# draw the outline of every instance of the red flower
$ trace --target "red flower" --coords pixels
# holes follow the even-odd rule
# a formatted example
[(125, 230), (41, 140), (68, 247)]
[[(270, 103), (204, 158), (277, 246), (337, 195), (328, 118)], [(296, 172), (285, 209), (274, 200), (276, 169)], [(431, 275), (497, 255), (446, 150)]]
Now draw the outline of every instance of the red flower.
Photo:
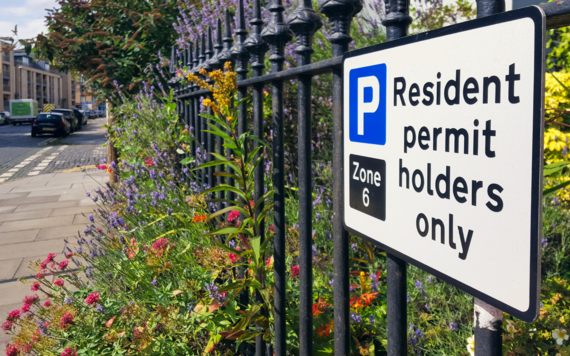
[(238, 218), (239, 218), (241, 212), (234, 210), (230, 212), (228, 217), (228, 221), (232, 222)]
[(51, 305), (51, 301), (47, 300), (49, 301), (47, 301), (42, 305), (45, 307), (49, 307)]
[(73, 256), (73, 252), (68, 253), (70, 254), (65, 254), (66, 259), (67, 258), (71, 258)]
[(70, 325), (74, 324), (74, 315), (67, 311), (61, 319), (60, 325), (63, 327), (67, 327), (65, 326)]
[(69, 261), (67, 260), (60, 262), (58, 265), (59, 270), (65, 270), (65, 267), (66, 269), (69, 263)]
[(5, 354), (8, 356), (17, 356), (19, 352), (19, 348), (14, 344), (12, 345), (7, 346), (6, 351), (5, 349)]
[(269, 226), (269, 230), (272, 232), (274, 232), (274, 224), (273, 224)]
[(152, 166), (153, 164), (153, 162), (151, 158), (146, 158), (145, 160), (145, 164), (148, 166)]
[(36, 274), (36, 278), (39, 280), (40, 280), (44, 278), (46, 274), (45, 275), (45, 271), (41, 271), (41, 272)]
[(7, 318), (8, 321), (12, 321), (19, 318), (21, 315), (21, 313), (19, 309), (17, 309), (10, 312)]
[(25, 304), (21, 309), (22, 313), (28, 312), (30, 310), (30, 306), (29, 304)]
[(40, 288), (40, 284), (38, 282), (34, 282), (36, 283), (33, 283), (31, 287), (31, 291), (36, 291)]
[(23, 303), (29, 305), (33, 304), (39, 300), (39, 299), (38, 295), (34, 295), (32, 296), (26, 296), (23, 301)]
[(85, 303), (89, 305), (93, 305), (99, 302), (100, 302), (100, 297), (99, 299), (100, 293), (98, 292), (93, 292), (95, 293), (91, 293), (85, 300)]
[(13, 323), (11, 321), (8, 321), (4, 322), (1, 326), (1, 327), (4, 331), (8, 331), (12, 329), (13, 325)]
[(313, 305), (313, 316), (317, 317), (322, 313), (324, 313), (324, 309), (325, 307), (329, 307), (331, 306), (327, 303), (322, 301), (322, 298), (319, 297), (318, 302), (314, 304)]
[(54, 284), (54, 285), (59, 287), (63, 287), (64, 283), (65, 282), (61, 279), (56, 280), (53, 284)]
[(65, 351), (60, 354), (62, 356), (75, 356), (79, 355), (75, 352), (77, 348), (71, 349), (71, 347), (69, 347), (63, 350)]
[(299, 275), (300, 269), (299, 265), (296, 265), (291, 267), (291, 278), (295, 278)]
[(230, 253), (229, 252), (229, 257), (232, 264), (235, 264), (237, 260), (238, 256), (236, 254)]

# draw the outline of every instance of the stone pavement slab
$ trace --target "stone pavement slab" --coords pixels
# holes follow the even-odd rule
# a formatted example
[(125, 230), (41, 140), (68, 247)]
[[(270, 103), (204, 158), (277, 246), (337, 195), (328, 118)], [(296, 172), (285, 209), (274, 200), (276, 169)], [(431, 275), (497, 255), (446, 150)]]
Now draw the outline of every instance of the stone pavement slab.
[(52, 217), (37, 219), (30, 219), (26, 220), (14, 221), (5, 222), (0, 225), (0, 232), (21, 231), (39, 228), (53, 227), (60, 226), (68, 225), (72, 224), (73, 220), (73, 216), (60, 216), (58, 217)]

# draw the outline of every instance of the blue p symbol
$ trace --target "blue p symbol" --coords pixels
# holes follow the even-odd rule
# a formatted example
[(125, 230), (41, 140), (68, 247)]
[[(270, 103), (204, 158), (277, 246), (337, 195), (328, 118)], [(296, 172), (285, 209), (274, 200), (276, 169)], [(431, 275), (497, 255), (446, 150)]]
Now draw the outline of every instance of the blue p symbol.
[(372, 66), (354, 69), (349, 72), (349, 135), (350, 141), (382, 145), (386, 144), (386, 64), (382, 64)]

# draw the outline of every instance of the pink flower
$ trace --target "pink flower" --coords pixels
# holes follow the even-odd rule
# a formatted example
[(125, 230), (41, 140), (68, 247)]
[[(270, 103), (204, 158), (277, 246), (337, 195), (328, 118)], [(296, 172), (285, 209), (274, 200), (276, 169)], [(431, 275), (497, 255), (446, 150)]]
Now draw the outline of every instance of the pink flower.
[(19, 318), (21, 315), (21, 313), (19, 309), (17, 309), (10, 312), (7, 318), (8, 321), (12, 321)]
[(7, 346), (6, 351), (5, 349), (5, 354), (8, 356), (17, 356), (19, 352), (19, 348), (14, 344)]
[(168, 238), (160, 238), (155, 242), (151, 245), (152, 250), (156, 252), (158, 256), (161, 256), (166, 251), (169, 246), (171, 250), (176, 247), (177, 243), (175, 242), (170, 242)]
[(25, 304), (21, 309), (22, 313), (28, 312), (30, 309), (30, 304)]
[(79, 355), (75, 352), (76, 350), (76, 348), (72, 349), (70, 348), (72, 347), (69, 347), (63, 350), (65, 351), (61, 353), (61, 356), (75, 356)]
[(63, 270), (68, 266), (69, 262), (70, 261), (67, 260), (60, 262), (58, 265), (59, 270)]
[(47, 301), (42, 305), (45, 307), (49, 307), (51, 305), (51, 301), (47, 300), (49, 301)]
[(105, 327), (111, 327), (111, 325), (112, 325), (114, 321), (117, 316), (114, 316), (110, 319), (109, 319), (105, 325), (107, 326)]
[(234, 210), (230, 212), (228, 218), (229, 221), (232, 222), (238, 218), (239, 218), (241, 212)]
[(10, 321), (8, 321), (4, 322), (1, 326), (1, 328), (5, 331), (10, 331), (12, 329), (13, 325), (14, 324)]
[(73, 256), (73, 252), (68, 253), (70, 254), (65, 254), (66, 259), (67, 258), (71, 258)]
[(273, 256), (271, 256), (267, 259), (266, 263), (266, 267), (271, 267), (273, 264)]
[(69, 323), (69, 325), (74, 324), (74, 315), (67, 311), (61, 319), (60, 325), (63, 327), (66, 327)]
[(56, 280), (53, 284), (54, 284), (54, 285), (59, 287), (63, 287), (64, 283), (65, 282), (61, 279)]
[(85, 299), (85, 303), (89, 305), (93, 305), (99, 302), (100, 302), (100, 297), (99, 299), (100, 293), (98, 292), (93, 292)]
[(54, 258), (56, 257), (56, 254), (52, 253), (49, 253), (46, 260), (48, 263), (53, 262), (54, 262)]
[(24, 304), (31, 305), (38, 301), (39, 299), (38, 295), (34, 295), (30, 296), (26, 296), (23, 301)]
[(36, 291), (40, 288), (40, 284), (38, 282), (34, 282), (31, 287), (31, 291)]
[(46, 274), (45, 271), (42, 271), (38, 273), (37, 272), (36, 277), (39, 281), (40, 280), (44, 278)]
[(230, 253), (229, 252), (229, 257), (232, 264), (235, 264), (237, 260), (237, 256), (238, 257), (236, 254)]
[(296, 278), (299, 274), (300, 269), (299, 265), (296, 265), (291, 267), (291, 278)]

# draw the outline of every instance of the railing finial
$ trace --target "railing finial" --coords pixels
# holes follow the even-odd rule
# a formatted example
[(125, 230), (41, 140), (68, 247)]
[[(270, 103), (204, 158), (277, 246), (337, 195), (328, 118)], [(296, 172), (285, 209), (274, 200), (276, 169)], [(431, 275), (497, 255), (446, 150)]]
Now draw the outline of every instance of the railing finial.
[(409, 14), (409, 0), (388, 0), (385, 5), (386, 11), (386, 15), (382, 22), (382, 23), (386, 28), (387, 41), (407, 36), (408, 28), (409, 24), (413, 21)]
[(287, 42), (291, 40), (293, 36), (293, 34), (285, 22), (283, 16), (284, 8), (282, 4), (282, 0), (273, 0), (269, 8), (271, 15), (271, 20), (269, 26), (265, 28), (261, 34), (262, 38), (270, 44), (270, 51), (271, 55), (269, 59), (273, 63), (281, 66), (285, 59), (284, 52), (284, 48)]
[(297, 8), (287, 17), (287, 23), (295, 35), (297, 45), (295, 51), (299, 56), (297, 61), (299, 65), (304, 65), (310, 63), (310, 56), (314, 51), (312, 47), (313, 39), (315, 32), (322, 27), (322, 22), (321, 18), (312, 7), (311, 0), (299, 0)]
[(249, 51), (252, 59), (252, 67), (254, 71), (254, 76), (258, 76), (263, 74), (265, 53), (269, 48), (268, 44), (261, 37), (263, 22), (261, 18), (261, 9), (260, 0), (254, 0), (253, 13), (253, 19), (249, 22), (252, 26), (250, 35), (244, 43), (245, 48)]
[(223, 67), (223, 63), (220, 62), (219, 56), (221, 52), (223, 47), (222, 40), (222, 24), (221, 19), (217, 19), (216, 34), (216, 40), (214, 44), (214, 53), (209, 63), (213, 70), (215, 70), (219, 69)]
[(245, 79), (248, 71), (248, 67), (249, 53), (246, 49), (244, 45), (246, 40), (247, 32), (245, 28), (245, 24), (244, 9), (243, 0), (239, 0), (238, 9), (238, 19), (236, 33), (236, 42), (231, 48), (230, 52), (235, 61), (236, 65), (236, 71), (241, 79)]
[(225, 23), (224, 36), (222, 40), (223, 42), (223, 49), (218, 56), (219, 61), (222, 66), (228, 61), (233, 63), (233, 60), (231, 52), (232, 45), (233, 41), (231, 29), (231, 19), (230, 14), (228, 9), (226, 9), (225, 14)]
[[(318, 0), (318, 9), (329, 18), (331, 22), (331, 36), (329, 40), (333, 45), (333, 56), (342, 55), (347, 49), (349, 44), (352, 39), (350, 35), (350, 25), (353, 17), (363, 9), (363, 0)], [(335, 45), (339, 45), (338, 53), (335, 53)]]
[(171, 54), (170, 61), (169, 71), (171, 75), (174, 75), (175, 71), (176, 54), (175, 47), (176, 46), (172, 46), (171, 50)]

